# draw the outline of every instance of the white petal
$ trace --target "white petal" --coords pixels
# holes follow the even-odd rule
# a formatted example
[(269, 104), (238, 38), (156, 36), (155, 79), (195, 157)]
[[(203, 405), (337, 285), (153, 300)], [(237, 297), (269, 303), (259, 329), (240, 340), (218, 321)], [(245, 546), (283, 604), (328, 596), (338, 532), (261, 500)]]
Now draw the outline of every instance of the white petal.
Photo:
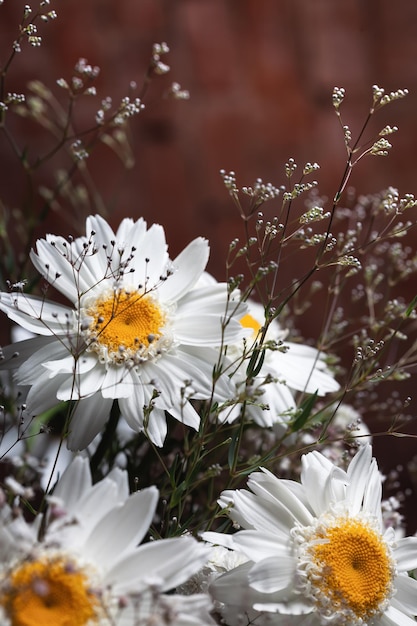
[(192, 241), (176, 258), (173, 262), (174, 272), (161, 286), (159, 290), (162, 298), (166, 302), (176, 302), (186, 294), (197, 282), (207, 264), (209, 256), (209, 246), (207, 241), (200, 237)]
[(414, 537), (407, 537), (397, 540), (394, 550), (394, 557), (396, 560), (399, 573), (400, 572), (406, 572), (411, 571), (417, 568), (417, 537), (413, 536)]
[(301, 481), (305, 489), (308, 494), (310, 503), (316, 515), (319, 515), (327, 510), (332, 504), (345, 499), (348, 478), (346, 472), (335, 466), (323, 455), (315, 451), (302, 456), (302, 462)]
[(149, 417), (149, 422), (144, 428), (145, 433), (148, 438), (158, 447), (162, 447), (164, 443), (166, 437), (167, 431), (167, 424), (166, 422), (165, 411), (154, 408)]
[(302, 626), (322, 626), (322, 622), (318, 618), (314, 610), (314, 606), (310, 604), (299, 595), (293, 595), (284, 596), (281, 601), (269, 602), (258, 602), (254, 603), (253, 608), (263, 613), (274, 613), (278, 615), (272, 623), (282, 626), (298, 626), (302, 623)]
[(56, 237), (48, 234), (46, 239), (41, 239), (36, 242), (36, 253), (32, 250), (30, 254), (31, 261), (35, 267), (43, 277), (73, 303), (76, 304), (81, 293), (86, 290), (87, 286), (83, 281), (72, 263), (72, 259), (78, 259), (78, 254), (74, 245), (67, 242), (61, 237)]
[(86, 234), (87, 238), (94, 237), (94, 239), (97, 243), (97, 245), (103, 244), (110, 245), (111, 241), (116, 241), (116, 236), (114, 232), (109, 224), (104, 218), (99, 215), (95, 215), (93, 216), (89, 216), (86, 221)]
[(116, 484), (112, 481), (104, 479), (95, 484), (92, 488), (81, 497), (72, 514), (80, 523), (76, 530), (76, 534), (80, 535), (74, 539), (77, 545), (83, 548), (83, 544), (89, 536), (92, 530), (99, 522), (105, 516), (118, 505), (118, 496)]
[(223, 340), (224, 344), (235, 343), (243, 338), (245, 332), (238, 320), (234, 319), (229, 320), (222, 333), (222, 321), (221, 314), (211, 315), (202, 312), (197, 319), (193, 314), (189, 315), (176, 316), (174, 327), (174, 334), (183, 345), (219, 346)]
[(324, 395), (325, 393), (337, 391), (340, 386), (329, 371), (328, 372), (325, 364), (322, 359), (318, 350), (309, 346), (288, 342), (283, 345), (288, 346), (288, 351), (284, 353), (279, 351), (269, 353), (268, 358), (275, 366), (276, 371), (283, 377), (289, 387), (308, 393), (313, 393), (317, 391), (319, 395)]
[(243, 530), (233, 534), (233, 540), (234, 548), (241, 551), (247, 556), (249, 560), (256, 562), (272, 557), (280, 560), (290, 558), (295, 568), (295, 560), (290, 556), (291, 550), (289, 535), (278, 530), (273, 533), (269, 533), (265, 531), (261, 533), (255, 530)]
[(101, 394), (97, 393), (86, 399), (79, 401), (71, 417), (67, 442), (68, 448), (73, 451), (85, 449), (98, 433), (103, 429), (108, 419), (113, 400), (103, 398)]
[(406, 615), (401, 611), (391, 605), (378, 620), (378, 626), (415, 626), (416, 623), (414, 619)]
[(382, 491), (382, 478), (377, 467), (376, 460), (372, 459), (370, 470), (368, 474), (368, 479), (365, 491), (364, 497), (363, 510), (368, 513), (375, 516), (378, 519), (380, 527), (382, 528), (382, 511), (381, 507)]
[(200, 416), (191, 404), (187, 400), (182, 407), (173, 406), (168, 409), (169, 414), (176, 419), (181, 423), (196, 430), (198, 430), (200, 423)]
[(89, 536), (92, 530), (102, 518), (106, 516), (113, 508), (118, 506), (120, 500), (120, 496), (115, 482), (107, 478), (105, 478), (83, 492), (72, 510), (68, 509), (66, 516), (55, 520), (48, 527), (45, 540), (53, 543), (57, 540), (58, 544), (64, 543), (67, 548), (74, 548), (82, 553), (84, 548), (84, 543)]
[(394, 583), (397, 590), (394, 597), (395, 605), (410, 615), (414, 616), (417, 615), (417, 581), (406, 574), (397, 576)]
[(0, 554), (1, 562), (5, 564), (6, 563), (12, 561), (17, 555), (17, 551), (18, 547), (16, 544), (16, 538), (12, 532), (6, 527), (2, 525), (0, 528)]
[(113, 467), (113, 469), (107, 474), (107, 478), (110, 479), (116, 483), (117, 488), (121, 502), (125, 501), (129, 497), (130, 491), (129, 492), (128, 476), (126, 471), (118, 467)]
[(290, 585), (293, 580), (296, 567), (296, 560), (292, 557), (282, 555), (279, 560), (274, 556), (262, 560), (255, 564), (251, 569), (248, 575), (250, 586), (262, 593), (273, 593), (284, 590)]
[[(188, 373), (187, 378), (194, 380), (195, 376), (195, 369), (202, 373), (197, 380), (200, 380), (199, 385), (193, 384), (193, 387), (196, 393), (195, 397), (201, 399), (207, 398), (207, 393), (211, 394), (213, 371), (214, 366), (218, 364), (218, 351), (209, 347), (203, 347), (181, 346), (172, 354), (183, 363), (187, 363), (190, 367), (187, 366)], [(217, 378), (214, 390), (214, 398), (221, 403), (234, 397), (236, 388), (233, 382), (226, 373)], [(224, 364), (224, 369), (226, 368), (226, 364)]]
[[(143, 383), (134, 371), (131, 372), (132, 386), (132, 391), (130, 395), (126, 397), (121, 397), (119, 400), (120, 411), (124, 418), (132, 429), (136, 432), (143, 430), (143, 409), (144, 405), (148, 404)], [(149, 400), (150, 402), (151, 393), (149, 395)]]
[[(129, 265), (134, 271), (130, 277), (129, 273), (125, 274), (125, 283), (133, 279), (135, 287), (141, 286), (146, 288), (150, 291), (158, 284), (157, 291), (159, 295), (161, 277), (165, 275), (169, 259), (167, 251), (167, 246), (163, 227), (157, 224), (153, 224), (138, 243), (134, 243), (136, 250), (133, 254), (133, 258)], [(166, 283), (162, 283), (162, 287)]]
[(66, 379), (61, 384), (57, 392), (57, 398), (64, 401), (71, 400), (84, 400), (101, 390), (106, 373), (105, 367), (100, 363), (97, 360), (95, 366), (84, 373), (77, 372), (76, 374), (67, 375)]
[[(245, 529), (251, 528), (259, 531), (268, 533), (289, 532), (298, 517), (304, 513), (301, 506), (296, 505), (293, 498), (287, 494), (283, 494), (284, 501), (287, 500), (284, 505), (280, 501), (270, 502), (247, 491), (243, 490), (236, 491), (226, 491), (222, 493), (218, 503), (223, 507), (233, 502), (233, 506), (230, 510), (229, 516)], [(289, 511), (288, 503), (294, 509)], [(297, 511), (297, 516), (294, 515), (294, 510), (301, 509)], [(311, 515), (307, 518), (311, 521)]]
[(256, 495), (261, 496), (263, 500), (271, 503), (272, 511), (276, 506), (276, 510), (282, 521), (282, 529), (291, 527), (296, 520), (303, 525), (307, 525), (311, 524), (313, 518), (309, 510), (305, 506), (301, 500), (297, 497), (296, 493), (288, 488), (288, 481), (284, 481), (279, 479), (266, 469), (262, 468), (262, 472), (256, 472), (250, 475), (248, 482), (248, 486)]
[(210, 549), (191, 537), (181, 537), (179, 538), (158, 540), (141, 546), (134, 553), (118, 562), (106, 575), (103, 582), (112, 585), (115, 593), (121, 593), (140, 588), (141, 583), (157, 583), (162, 591), (167, 591), (176, 587), (187, 580), (205, 564), (209, 557)]
[(131, 369), (124, 367), (120, 367), (115, 365), (109, 364), (101, 387), (101, 392), (104, 398), (121, 398), (130, 396), (133, 392), (133, 381), (131, 373)]
[(228, 292), (227, 283), (220, 283), (214, 282), (213, 285), (194, 288), (184, 295), (178, 303), (178, 315), (192, 315), (199, 316), (204, 313), (211, 315), (215, 314), (223, 316), (226, 316), (226, 307), (232, 308), (227, 298)]
[(156, 407), (152, 409), (149, 418), (148, 424), (144, 425), (144, 406), (149, 406), (152, 397), (153, 385), (144, 385), (142, 381), (133, 370), (131, 373), (133, 384), (132, 393), (126, 398), (118, 398), (121, 414), (131, 428), (136, 432), (141, 432), (145, 430), (148, 438), (158, 447), (162, 447), (166, 436), (167, 428), (165, 411)]
[(40, 414), (58, 404), (57, 397), (58, 387), (60, 383), (60, 378), (49, 379), (45, 376), (39, 376), (37, 381), (31, 386), (26, 398), (26, 413), (31, 416)]
[[(181, 403), (181, 390), (184, 386), (185, 381), (191, 381), (191, 388), (201, 396), (202, 393), (205, 398), (210, 397), (212, 388), (212, 367), (208, 366), (204, 361), (190, 354), (185, 354), (185, 358), (181, 358), (181, 351), (177, 354), (172, 353), (164, 355), (156, 364), (150, 363), (146, 363), (146, 371), (148, 378), (156, 380), (161, 391), (161, 402), (164, 402), (166, 407), (178, 405)], [(192, 397), (196, 397), (196, 393), (192, 393)]]
[(248, 562), (235, 568), (229, 572), (220, 576), (212, 582), (209, 589), (211, 594), (216, 600), (224, 603), (228, 606), (236, 607), (239, 613), (243, 613), (246, 609), (251, 608), (257, 601), (266, 600), (265, 595), (261, 594), (251, 587), (248, 580), (249, 572), (253, 566), (253, 562)]
[(365, 445), (360, 448), (351, 461), (347, 470), (347, 475), (349, 479), (349, 484), (347, 488), (346, 496), (350, 503), (350, 513), (353, 515), (357, 514), (362, 508), (364, 494), (365, 492), (372, 459), (372, 449), (370, 445)]
[(46, 299), (19, 293), (6, 293), (2, 292), (0, 295), (0, 309), (11, 319), (29, 331), (38, 334), (46, 336), (51, 335), (67, 335), (73, 331), (74, 327), (74, 311), (68, 307), (44, 300)]
[[(49, 378), (53, 378), (57, 375), (62, 374), (72, 374), (78, 376), (86, 373), (93, 369), (97, 364), (97, 359), (95, 355), (86, 353), (77, 359), (66, 351), (65, 355), (62, 354), (63, 347), (58, 344), (58, 347), (54, 346), (57, 354), (57, 359), (54, 354), (48, 355), (46, 349), (44, 352), (45, 361), (42, 366), (47, 370)], [(61, 353), (57, 348), (61, 347)]]
[(65, 356), (68, 354), (66, 348), (54, 337), (34, 337), (2, 348), (2, 355), (4, 358), (0, 360), (0, 365), (1, 369), (12, 369), (19, 368), (17, 372), (17, 379), (20, 384), (30, 384), (39, 378), (39, 369), (45, 360), (51, 357)]
[(136, 248), (140, 247), (141, 242), (147, 231), (147, 223), (142, 217), (135, 221), (130, 218), (124, 218), (121, 222), (115, 234), (115, 237), (119, 246), (125, 250), (125, 254), (130, 255), (132, 248)]
[(127, 552), (131, 552), (143, 539), (148, 532), (157, 506), (159, 494), (157, 488), (153, 486), (133, 494), (118, 508), (114, 508), (104, 517), (98, 523), (91, 531), (90, 536), (86, 538), (83, 553), (87, 559), (91, 558), (92, 562), (96, 563), (101, 570), (107, 570), (123, 557)]
[(54, 497), (62, 499), (64, 508), (70, 511), (75, 510), (79, 501), (86, 491), (92, 488), (92, 482), (88, 459), (76, 456), (60, 478), (54, 490)]
[(235, 547), (233, 537), (235, 536), (213, 531), (207, 531), (200, 534), (203, 540), (208, 542), (214, 545), (222, 546), (229, 549), (234, 549)]

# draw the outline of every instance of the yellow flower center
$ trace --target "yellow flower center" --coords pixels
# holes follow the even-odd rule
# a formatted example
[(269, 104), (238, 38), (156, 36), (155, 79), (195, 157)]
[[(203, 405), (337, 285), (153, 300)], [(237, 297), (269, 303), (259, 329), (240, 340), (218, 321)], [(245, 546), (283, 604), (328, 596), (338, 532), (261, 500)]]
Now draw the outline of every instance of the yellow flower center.
[(253, 330), (253, 339), (255, 339), (259, 333), (262, 327), (262, 326), (251, 314), (247, 314), (241, 318), (240, 321), (241, 325), (245, 328), (248, 328)]
[(383, 611), (388, 598), (392, 595), (394, 568), (393, 561), (388, 547), (381, 534), (370, 525), (361, 519), (337, 518), (336, 524), (317, 528), (309, 548), (310, 556), (313, 562), (313, 566), (309, 573), (310, 581), (315, 589), (314, 597), (329, 615), (340, 614), (339, 624), (354, 623), (357, 619), (362, 624)]
[(166, 316), (157, 302), (151, 295), (133, 291), (120, 290), (120, 291), (108, 293), (96, 299), (83, 310), (83, 314), (91, 321), (87, 333), (89, 349), (98, 352), (104, 361), (108, 359), (117, 362), (122, 362), (131, 359), (141, 361), (157, 356), (163, 350), (163, 328), (166, 321)]
[(0, 598), (2, 604), (12, 626), (82, 626), (98, 624), (98, 598), (89, 587), (89, 582), (86, 575), (72, 562), (61, 557), (50, 559), (42, 559), (24, 563), (13, 570), (9, 577), (5, 590)]

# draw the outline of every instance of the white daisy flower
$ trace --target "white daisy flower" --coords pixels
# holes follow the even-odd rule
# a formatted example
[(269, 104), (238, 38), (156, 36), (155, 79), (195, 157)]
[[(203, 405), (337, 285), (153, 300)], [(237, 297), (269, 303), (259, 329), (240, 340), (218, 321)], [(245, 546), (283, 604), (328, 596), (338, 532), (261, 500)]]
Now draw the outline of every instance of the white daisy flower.
[(199, 626), (212, 623), (209, 613), (211, 606), (208, 596), (196, 595), (191, 598), (166, 594), (184, 582), (204, 565), (208, 557), (208, 548), (190, 537), (157, 540), (138, 546), (148, 532), (158, 501), (158, 490), (153, 486), (129, 495), (127, 473), (115, 469), (104, 479), (93, 486), (87, 460), (76, 457), (56, 487), (47, 516), (30, 524), (15, 515), (4, 505), (1, 510), (0, 545), (0, 623), (4, 626), (106, 626), (166, 625), (181, 626), (185, 624)]
[[(284, 615), (308, 616), (311, 624), (332, 624), (339, 626), (363, 626), (367, 624), (386, 626), (413, 626), (417, 612), (417, 581), (407, 575), (417, 566), (417, 537), (396, 538), (394, 529), (383, 527), (381, 511), (381, 477), (370, 447), (367, 443), (361, 447), (345, 471), (335, 466), (319, 452), (312, 452), (302, 457), (301, 483), (279, 479), (264, 469), (251, 475), (248, 482), (249, 490), (224, 491), (220, 499), (221, 507), (230, 507), (229, 515), (242, 529), (232, 536), (233, 546), (252, 561), (218, 578), (211, 587), (213, 597), (244, 617), (246, 610), (276, 614), (276, 624), (285, 624)], [(222, 545), (222, 534), (207, 533), (204, 538)]]
[[(277, 320), (273, 320), (269, 326), (264, 341), (266, 345), (263, 364), (259, 373), (251, 379), (251, 384), (245, 388), (245, 396), (254, 399), (246, 403), (245, 409), (247, 417), (263, 427), (285, 426), (296, 408), (294, 390), (309, 394), (316, 393), (320, 396), (339, 390), (339, 385), (325, 363), (325, 355), (313, 347), (292, 342), (286, 340), (287, 332), (282, 330)], [(252, 336), (233, 346), (228, 346), (228, 357), (238, 361), (246, 351), (248, 355), (233, 377), (238, 389), (242, 391), (242, 385), (246, 384), (247, 375), (246, 371), (253, 346), (259, 338), (265, 322), (264, 308), (259, 304), (249, 300), (248, 311), (240, 320), (243, 327), (252, 331)], [(239, 404), (227, 414), (227, 421), (232, 422), (238, 417), (240, 410)], [(271, 348), (274, 343), (277, 349)]]
[[(106, 423), (113, 401), (117, 399), (123, 416), (134, 431), (144, 431), (156, 445), (162, 446), (166, 433), (165, 410), (183, 423), (195, 429), (199, 427), (199, 417), (188, 398), (206, 399), (211, 396), (213, 366), (218, 360), (217, 346), (222, 342), (235, 342), (245, 335), (235, 313), (227, 314), (227, 285), (216, 283), (198, 288), (196, 284), (208, 261), (209, 247), (205, 239), (197, 238), (188, 245), (173, 262), (169, 260), (163, 227), (155, 224), (148, 229), (145, 220), (124, 219), (115, 233), (102, 217), (93, 215), (87, 219), (86, 236), (68, 240), (51, 234), (37, 242), (36, 251), (31, 252), (32, 262), (46, 280), (71, 301), (73, 306), (69, 307), (16, 291), (0, 294), (0, 308), (12, 320), (37, 336), (4, 349), (2, 367), (17, 368), (16, 379), (18, 384), (29, 388), (26, 402), (28, 415), (40, 414), (59, 401), (76, 401), (69, 426), (68, 447), (73, 450), (85, 448)], [(234, 393), (229, 379), (224, 375), (216, 381), (215, 399), (224, 400)], [(222, 331), (222, 319), (227, 320)]]

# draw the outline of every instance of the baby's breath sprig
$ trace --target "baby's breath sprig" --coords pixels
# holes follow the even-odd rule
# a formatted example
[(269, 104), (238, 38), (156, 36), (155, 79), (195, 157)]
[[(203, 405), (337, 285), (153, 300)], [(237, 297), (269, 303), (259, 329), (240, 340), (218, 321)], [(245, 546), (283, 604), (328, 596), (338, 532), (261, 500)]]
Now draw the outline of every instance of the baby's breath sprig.
[(392, 146), (385, 137), (398, 131), (398, 127), (387, 125), (379, 131), (378, 136), (375, 140), (362, 144), (362, 138), (374, 113), (382, 107), (404, 97), (409, 94), (407, 89), (402, 89), (386, 94), (384, 90), (376, 85), (372, 86), (372, 103), (367, 116), (363, 125), (355, 140), (352, 140), (352, 133), (349, 127), (343, 123), (341, 115), (340, 108), (345, 96), (345, 89), (337, 87), (333, 88), (332, 100), (334, 108), (342, 129), (348, 158), (344, 174), (338, 191), (335, 196), (335, 202), (337, 203), (346, 187), (349, 180), (353, 168), (361, 159), (367, 155), (376, 156), (387, 156), (389, 151)]
[[(0, 130), (6, 138), (8, 147), (23, 168), (23, 176), (32, 190), (37, 189), (42, 202), (38, 210), (39, 220), (45, 220), (51, 209), (60, 211), (62, 201), (70, 201), (74, 209), (83, 212), (89, 200), (94, 203), (97, 211), (103, 213), (105, 209), (99, 190), (95, 185), (87, 166), (87, 161), (99, 144), (105, 144), (121, 161), (125, 168), (131, 168), (136, 161), (129, 130), (130, 122), (143, 111), (145, 105), (143, 101), (153, 79), (163, 76), (170, 68), (162, 59), (170, 52), (166, 43), (158, 43), (153, 46), (147, 72), (140, 86), (134, 81), (129, 82), (128, 93), (115, 103), (109, 95), (101, 99), (91, 124), (80, 124), (77, 114), (82, 97), (94, 98), (98, 96), (96, 82), (101, 69), (82, 57), (76, 63), (71, 76), (57, 79), (58, 92), (35, 78), (28, 83), (26, 94), (19, 94), (6, 91), (6, 77), (16, 51), (12, 52), (0, 75)], [(34, 153), (19, 146), (5, 122), (5, 114), (9, 111), (28, 119), (44, 129), (51, 136), (45, 141), (46, 151), (38, 150)], [(35, 21), (49, 21), (56, 18), (55, 12), (51, 11), (49, 1), (44, 0), (37, 11), (32, 11), (31, 7), (26, 6), (20, 27), (19, 47), (25, 33), (35, 33)], [(26, 242), (21, 260), (15, 263), (15, 280), (23, 276), (32, 242), (33, 233), (38, 224), (34, 216), (22, 216), (24, 225), (22, 241)], [(54, 182), (38, 184), (36, 180), (42, 167), (47, 163), (52, 163), (59, 155), (61, 168), (55, 172)], [(186, 100), (188, 93), (174, 82), (170, 89), (172, 97), (181, 100)], [(68, 167), (62, 165), (62, 154), (69, 163)], [(71, 183), (73, 178), (81, 178), (82, 182)]]

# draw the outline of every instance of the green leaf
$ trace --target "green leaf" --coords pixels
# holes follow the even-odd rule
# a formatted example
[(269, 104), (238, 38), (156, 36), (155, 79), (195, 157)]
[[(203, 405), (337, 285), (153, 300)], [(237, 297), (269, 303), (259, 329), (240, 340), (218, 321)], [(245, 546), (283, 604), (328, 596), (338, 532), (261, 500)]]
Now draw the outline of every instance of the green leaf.
[(231, 438), (231, 441), (228, 452), (228, 464), (230, 469), (232, 469), (234, 465), (235, 453), (236, 447), (238, 443), (239, 439), (239, 430), (237, 427)]
[(406, 312), (405, 313), (405, 317), (409, 317), (413, 311), (417, 303), (417, 295), (416, 295), (411, 302), (407, 308)]
[(318, 394), (318, 389), (315, 393), (310, 396), (301, 404), (300, 409), (300, 413), (295, 419), (292, 425), (292, 429), (294, 432), (299, 430), (305, 425), (307, 421), (310, 416), (316, 402)]

